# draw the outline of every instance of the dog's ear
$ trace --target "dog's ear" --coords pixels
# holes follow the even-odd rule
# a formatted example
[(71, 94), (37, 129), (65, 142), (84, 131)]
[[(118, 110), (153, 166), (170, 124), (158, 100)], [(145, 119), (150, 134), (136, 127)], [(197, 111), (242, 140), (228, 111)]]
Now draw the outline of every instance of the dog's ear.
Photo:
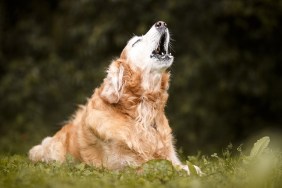
[(122, 93), (123, 79), (124, 68), (121, 64), (117, 62), (113, 62), (107, 71), (108, 74), (104, 81), (104, 86), (100, 95), (102, 98), (110, 103), (118, 103)]

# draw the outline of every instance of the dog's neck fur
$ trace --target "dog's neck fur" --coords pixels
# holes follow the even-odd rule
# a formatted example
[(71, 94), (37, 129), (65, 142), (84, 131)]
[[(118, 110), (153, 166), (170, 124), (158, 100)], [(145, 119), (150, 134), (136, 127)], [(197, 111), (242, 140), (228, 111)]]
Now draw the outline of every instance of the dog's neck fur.
[(161, 116), (164, 116), (164, 109), (168, 96), (167, 92), (168, 88), (169, 78), (169, 73), (165, 72), (151, 72), (150, 69), (142, 70), (138, 67), (134, 66), (134, 64), (127, 61), (126, 58), (119, 58), (113, 62), (110, 66), (108, 71), (108, 75), (100, 89), (100, 95), (105, 102), (111, 104), (107, 107), (110, 107), (131, 117), (135, 122), (138, 128), (138, 131), (147, 132), (143, 129), (150, 129), (155, 126), (160, 126), (161, 123), (156, 122), (156, 119)]
[[(123, 51), (120, 56), (119, 61), (122, 62), (123, 65), (126, 64), (126, 66), (130, 67), (131, 71), (138, 74), (142, 74), (142, 78), (141, 85), (144, 91), (151, 91), (149, 92), (160, 91), (158, 90), (163, 89), (167, 90), (168, 88), (169, 76), (171, 75), (164, 70), (156, 71), (152, 71), (152, 67), (148, 67), (142, 70), (139, 68), (131, 66), (129, 65), (133, 65), (133, 63), (127, 62), (127, 55), (126, 50), (123, 50)], [(163, 79), (163, 75), (167, 75), (167, 77), (165, 85), (166, 88), (161, 88), (164, 80)]]
[[(153, 151), (158, 147), (164, 145), (164, 143), (158, 143), (159, 139), (157, 135), (163, 133), (157, 130), (164, 130), (164, 124), (163, 120), (164, 114), (164, 108), (168, 98), (168, 93), (167, 93), (169, 81), (169, 73), (165, 72), (152, 72), (149, 70), (141, 70), (135, 67), (131, 67), (131, 63), (123, 62), (121, 64), (124, 68), (124, 73), (123, 80), (124, 78), (123, 93), (121, 99), (121, 105), (127, 106), (127, 101), (136, 101), (135, 103), (131, 103), (129, 107), (125, 107), (130, 109), (128, 114), (132, 113), (132, 116), (134, 120), (133, 129), (134, 127), (136, 133), (144, 140), (143, 144), (144, 146), (143, 148), (139, 148), (138, 152), (146, 158), (147, 154), (151, 153)], [(129, 96), (126, 92), (130, 92)]]
[[(125, 82), (124, 88), (124, 95), (125, 100), (128, 100), (126, 93), (129, 89), (132, 93), (134, 97), (138, 98), (138, 103), (132, 104), (131, 108), (135, 106), (135, 118), (139, 125), (146, 129), (149, 126), (155, 126), (155, 119), (158, 114), (156, 113), (164, 112), (164, 108), (168, 97), (167, 93), (169, 80), (169, 73), (165, 72), (150, 72), (150, 70), (143, 70), (143, 71), (139, 69), (133, 68), (127, 63), (122, 63), (122, 66), (127, 67), (124, 70), (125, 77), (124, 75)], [(133, 80), (140, 82), (133, 85), (139, 87), (137, 88), (132, 86), (131, 84)], [(130, 72), (131, 76), (125, 76)]]
[(152, 92), (160, 90), (161, 85), (162, 73), (163, 72), (152, 72), (149, 70), (144, 70), (143, 73), (142, 86), (145, 91), (152, 91)]

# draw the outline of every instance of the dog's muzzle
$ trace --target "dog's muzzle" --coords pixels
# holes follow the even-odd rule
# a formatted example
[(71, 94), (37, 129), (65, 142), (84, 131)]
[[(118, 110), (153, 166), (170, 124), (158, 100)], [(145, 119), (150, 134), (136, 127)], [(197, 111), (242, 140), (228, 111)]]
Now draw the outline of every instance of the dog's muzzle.
[(156, 47), (152, 52), (151, 56), (149, 57), (153, 58), (157, 58), (157, 59), (162, 61), (163, 60), (168, 60), (174, 57), (169, 52), (168, 47), (169, 39), (169, 35), (167, 25), (166, 23), (162, 21), (159, 21), (155, 23), (154, 26), (156, 29), (158, 33), (159, 31), (160, 38)]

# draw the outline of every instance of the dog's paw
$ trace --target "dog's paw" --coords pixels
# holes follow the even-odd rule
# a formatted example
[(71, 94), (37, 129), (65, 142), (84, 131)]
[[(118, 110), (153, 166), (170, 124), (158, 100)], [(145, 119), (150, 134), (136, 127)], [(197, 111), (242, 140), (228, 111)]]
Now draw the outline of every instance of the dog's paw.
[(204, 174), (198, 166), (194, 165), (192, 166), (195, 168), (196, 172), (199, 176), (203, 176)]
[(204, 174), (198, 166), (190, 164), (186, 165), (181, 165), (181, 168), (186, 171), (188, 175), (196, 175), (203, 176)]

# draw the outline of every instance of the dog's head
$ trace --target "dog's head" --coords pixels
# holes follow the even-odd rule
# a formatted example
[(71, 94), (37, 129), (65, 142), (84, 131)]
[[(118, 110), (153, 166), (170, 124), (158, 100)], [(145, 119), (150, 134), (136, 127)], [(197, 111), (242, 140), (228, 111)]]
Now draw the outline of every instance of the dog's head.
[(118, 103), (126, 91), (130, 91), (132, 96), (133, 94), (140, 93), (140, 89), (143, 91), (147, 90), (148, 91), (166, 90), (168, 87), (169, 74), (165, 70), (172, 65), (174, 58), (169, 52), (169, 47), (170, 35), (167, 26), (165, 22), (159, 21), (153, 25), (149, 31), (144, 36), (136, 36), (129, 40), (129, 41), (121, 54), (120, 58), (114, 61), (110, 66), (108, 70), (108, 74), (104, 82), (101, 93), (101, 97), (106, 101), (110, 103)]
[(122, 54), (126, 54), (126, 57), (129, 62), (142, 70), (147, 70), (151, 72), (162, 72), (172, 65), (174, 57), (169, 53), (169, 49), (170, 35), (166, 23), (161, 21), (156, 22), (151, 28), (145, 35), (141, 36), (135, 36), (131, 39), (129, 41)]

